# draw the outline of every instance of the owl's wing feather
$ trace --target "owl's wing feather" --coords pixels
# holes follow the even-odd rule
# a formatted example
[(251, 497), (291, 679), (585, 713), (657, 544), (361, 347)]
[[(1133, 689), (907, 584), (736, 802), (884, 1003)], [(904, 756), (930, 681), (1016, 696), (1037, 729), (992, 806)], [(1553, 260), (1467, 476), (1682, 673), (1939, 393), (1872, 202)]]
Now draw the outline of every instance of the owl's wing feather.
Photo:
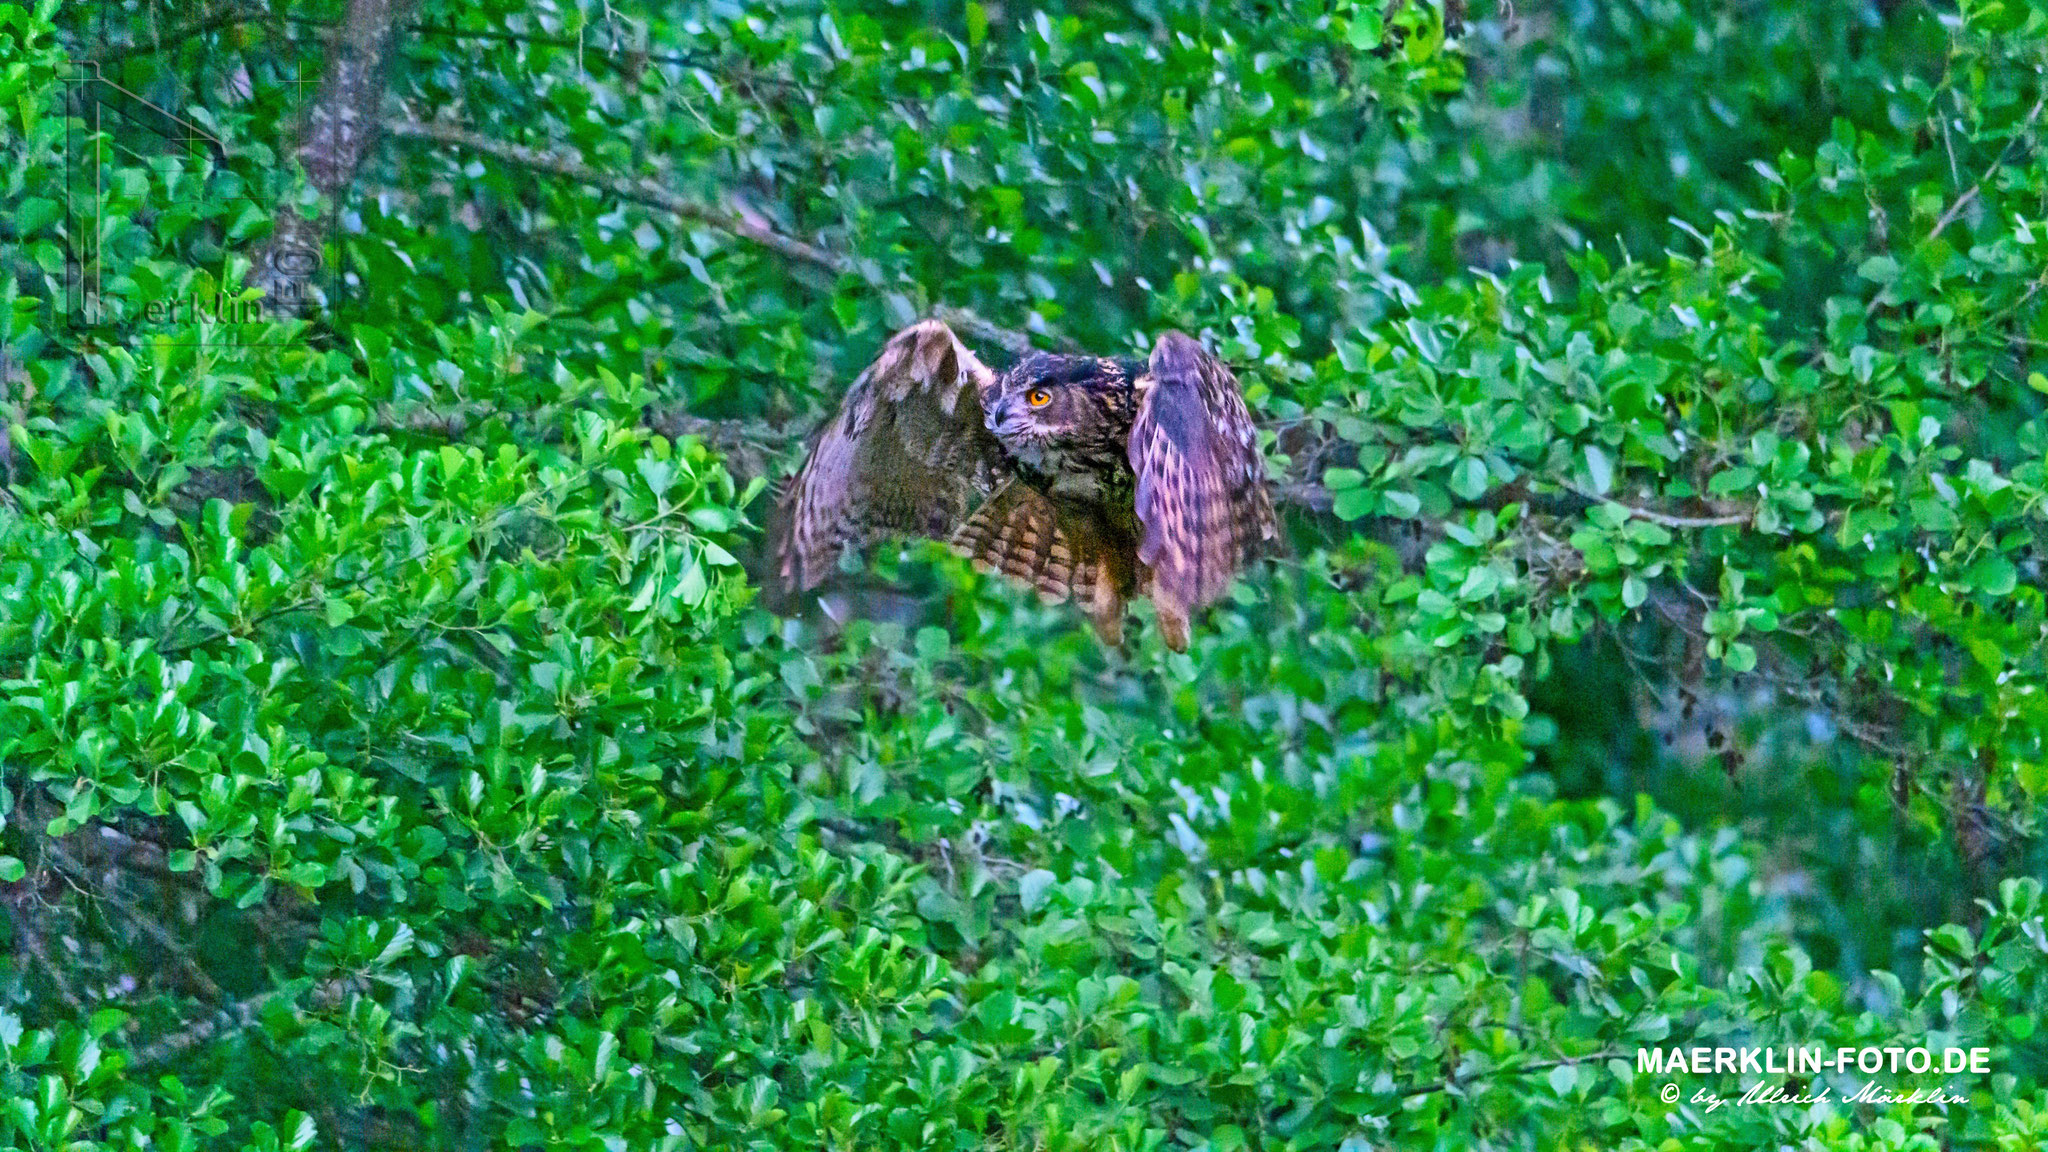
[(836, 416), (826, 425), (780, 504), (774, 536), (775, 572), (786, 591), (810, 590), (832, 572), (841, 553), (880, 534), (913, 534), (945, 539), (963, 521), (972, 496), (985, 493), (1010, 467), (999, 444), (983, 425), (982, 395), (994, 388), (995, 374), (940, 321), (928, 319), (896, 333), (850, 387)]
[(1151, 571), (1149, 591), (1167, 644), (1176, 651), (1186, 650), (1190, 612), (1220, 597), (1237, 571), (1278, 531), (1255, 428), (1233, 373), (1192, 339), (1175, 331), (1161, 336), (1148, 362), (1149, 382), (1134, 418), (1129, 441), (1129, 459), (1136, 478), (1135, 511), (1144, 529), (1137, 556)]
[(1036, 590), (1043, 601), (1051, 605), (1074, 598), (1088, 614), (1104, 644), (1119, 645), (1125, 604), (1134, 587), (1130, 539), (1120, 535), (1098, 509), (1060, 503), (1017, 478), (1006, 482), (956, 531), (951, 544), (983, 571), (996, 572)]

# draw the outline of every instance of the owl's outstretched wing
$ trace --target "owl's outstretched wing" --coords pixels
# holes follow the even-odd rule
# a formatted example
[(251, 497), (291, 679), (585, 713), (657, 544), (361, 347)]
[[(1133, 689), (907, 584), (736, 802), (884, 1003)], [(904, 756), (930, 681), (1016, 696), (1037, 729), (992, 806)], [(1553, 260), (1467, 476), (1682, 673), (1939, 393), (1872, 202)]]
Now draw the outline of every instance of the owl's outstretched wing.
[(1149, 589), (1166, 643), (1177, 652), (1187, 648), (1189, 614), (1223, 594), (1236, 572), (1278, 531), (1256, 433), (1236, 379), (1226, 366), (1192, 339), (1178, 332), (1167, 332), (1155, 345), (1127, 447), (1136, 479), (1135, 510), (1144, 531), (1137, 556), (1151, 570)]
[(984, 425), (982, 395), (994, 387), (995, 375), (940, 321), (928, 319), (896, 333), (850, 387), (836, 416), (826, 425), (779, 505), (774, 532), (774, 571), (786, 593), (812, 589), (834, 570), (841, 552), (880, 534), (913, 534), (946, 540), (961, 523), (973, 497), (987, 492), (1008, 470), (1007, 456)]

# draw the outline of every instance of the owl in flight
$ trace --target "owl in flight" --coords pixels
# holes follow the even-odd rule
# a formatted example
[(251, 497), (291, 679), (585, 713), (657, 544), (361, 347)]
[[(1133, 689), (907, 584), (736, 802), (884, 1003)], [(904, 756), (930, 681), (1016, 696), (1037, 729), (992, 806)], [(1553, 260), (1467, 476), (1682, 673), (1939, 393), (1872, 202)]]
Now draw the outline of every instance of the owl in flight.
[(1152, 599), (1164, 641), (1174, 651), (1186, 651), (1191, 613), (1222, 595), (1236, 572), (1278, 531), (1254, 427), (1233, 373), (1195, 341), (1176, 331), (1161, 336), (1147, 362), (1031, 352), (1000, 375), (984, 364), (939, 320), (926, 320), (897, 333), (853, 384), (780, 503), (774, 535), (774, 574), (786, 592), (808, 591), (833, 571), (843, 550), (876, 536), (905, 533), (945, 540), (984, 570), (994, 570), (1035, 588), (1048, 603), (1076, 599), (1106, 645), (1120, 644), (1126, 603), (1139, 595)]

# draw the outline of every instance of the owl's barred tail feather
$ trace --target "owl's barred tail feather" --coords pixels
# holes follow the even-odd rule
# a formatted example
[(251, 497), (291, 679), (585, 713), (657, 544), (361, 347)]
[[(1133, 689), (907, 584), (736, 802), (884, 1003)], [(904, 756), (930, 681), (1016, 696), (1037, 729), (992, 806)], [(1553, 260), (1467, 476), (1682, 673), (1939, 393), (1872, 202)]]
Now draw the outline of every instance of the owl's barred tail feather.
[(1071, 595), (1075, 564), (1072, 546), (1059, 532), (1054, 506), (1039, 492), (1014, 480), (1005, 483), (965, 522), (951, 540), (954, 547), (973, 561), (981, 571), (998, 573), (1035, 589), (1047, 604), (1057, 604)]
[(1074, 598), (1088, 615), (1103, 643), (1113, 646), (1121, 644), (1123, 615), (1134, 581), (1130, 565), (1119, 557), (1131, 548), (1127, 540), (1119, 546), (1110, 527), (1074, 510), (1063, 510), (1043, 493), (1015, 479), (1001, 486), (956, 532), (950, 544), (985, 572), (993, 572), (1031, 586), (1048, 605)]

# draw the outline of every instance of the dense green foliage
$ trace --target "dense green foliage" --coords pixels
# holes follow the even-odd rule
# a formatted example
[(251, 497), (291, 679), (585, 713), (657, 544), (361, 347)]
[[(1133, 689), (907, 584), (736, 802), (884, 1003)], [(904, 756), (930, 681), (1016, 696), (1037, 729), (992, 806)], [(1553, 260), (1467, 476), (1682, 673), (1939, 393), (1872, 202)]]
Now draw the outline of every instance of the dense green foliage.
[[(401, 132), (381, 141), (338, 217), (334, 306), (301, 320), (152, 322), (133, 302), (235, 291), (274, 205), (291, 197), (299, 91), (341, 6), (256, 5), (233, 21), (134, 0), (0, 7), (0, 427), (0, 925), (0, 1142), (12, 1147), (1362, 1149), (1375, 1148), (2038, 1148), (2048, 1141), (2048, 848), (2048, 518), (2048, 8), (2028, 1), (1522, 0), (1515, 13), (1422, 1), (1307, 5), (423, 3), (402, 34), (387, 110), (545, 153), (522, 160)], [(1131, 352), (1167, 326), (1199, 333), (1241, 368), (1288, 511), (1290, 547), (1206, 617), (1184, 657), (1143, 628), (1123, 652), (1102, 651), (1084, 626), (926, 546), (878, 556), (823, 615), (766, 612), (748, 575), (775, 473), (891, 328), (943, 304), (1052, 343)], [(1878, 1079), (1968, 1097), (1963, 1105), (1721, 1106), (1661, 1100), (1665, 1082), (1735, 1096), (1756, 1077), (1638, 1075), (1638, 1046), (1987, 1046), (1993, 1074)], [(81, 58), (219, 138), (217, 153), (81, 104)], [(87, 333), (67, 303), (89, 250), (127, 317)], [(703, 210), (680, 214), (569, 173), (568, 159), (619, 180), (649, 179)]]

